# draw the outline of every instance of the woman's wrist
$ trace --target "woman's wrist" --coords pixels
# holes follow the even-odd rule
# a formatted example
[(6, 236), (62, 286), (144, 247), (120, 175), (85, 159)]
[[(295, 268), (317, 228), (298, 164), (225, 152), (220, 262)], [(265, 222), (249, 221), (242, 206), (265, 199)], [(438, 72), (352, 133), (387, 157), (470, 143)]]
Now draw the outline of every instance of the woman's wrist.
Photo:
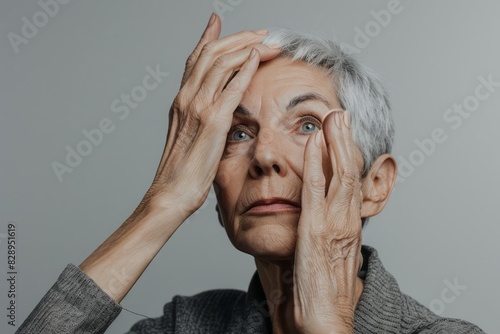
[(118, 303), (124, 298), (153, 259), (185, 219), (177, 210), (168, 210), (148, 204), (137, 208), (130, 217), (84, 261), (79, 266), (99, 287)]

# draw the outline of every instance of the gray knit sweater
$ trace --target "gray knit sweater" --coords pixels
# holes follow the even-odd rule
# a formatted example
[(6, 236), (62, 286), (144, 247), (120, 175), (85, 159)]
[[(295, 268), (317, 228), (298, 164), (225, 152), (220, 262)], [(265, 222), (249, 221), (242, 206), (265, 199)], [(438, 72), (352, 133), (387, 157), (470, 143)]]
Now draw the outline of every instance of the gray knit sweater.
[[(190, 297), (176, 296), (164, 306), (164, 313), (162, 317), (142, 320), (136, 323), (127, 334), (166, 333), (271, 333), (271, 325), (264, 293), (257, 272), (252, 278), (247, 292), (227, 289), (206, 291)], [(355, 333), (455, 333), (485, 333), (478, 327), (465, 321), (455, 319), (439, 317), (410, 297), (401, 292), (395, 279), (383, 266), (375, 249), (368, 246), (363, 246), (364, 267), (361, 274), (365, 281), (364, 289), (355, 312)], [(69, 264), (64, 270), (58, 279), (24, 322), (16, 333), (103, 333), (121, 311), (121, 306), (117, 304), (96, 285), (89, 277), (76, 266)]]

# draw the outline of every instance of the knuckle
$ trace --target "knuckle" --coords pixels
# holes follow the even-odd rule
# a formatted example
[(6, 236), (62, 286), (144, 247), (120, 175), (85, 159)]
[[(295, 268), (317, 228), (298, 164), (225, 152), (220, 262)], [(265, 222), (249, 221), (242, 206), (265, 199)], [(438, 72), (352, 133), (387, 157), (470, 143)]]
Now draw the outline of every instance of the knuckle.
[(215, 61), (214, 62), (213, 66), (216, 68), (225, 68), (228, 62), (227, 60), (227, 56), (223, 55), (218, 57), (217, 57)]
[[(200, 119), (205, 115), (210, 112), (205, 111), (211, 108), (211, 103), (206, 93), (200, 92), (201, 93), (197, 94), (193, 101), (193, 102), (190, 107), (191, 107), (191, 114), (197, 114)], [(205, 120), (204, 118), (201, 120)]]
[(195, 64), (196, 64), (196, 60), (190, 57), (186, 60), (186, 64), (184, 66), (184, 75), (188, 74), (193, 69)]
[(215, 49), (215, 45), (214, 41), (212, 41), (207, 43), (202, 47), (201, 54), (203, 55), (212, 54)]
[(187, 69), (191, 69), (194, 65), (196, 62), (197, 56), (196, 58), (195, 54), (191, 54), (187, 59), (185, 63), (185, 68)]
[(215, 131), (215, 126), (216, 128), (215, 121), (212, 119), (214, 118), (212, 114), (213, 114), (210, 109), (203, 110), (198, 113), (197, 116), (199, 124), (202, 128), (207, 130), (210, 131)]
[(172, 104), (172, 107), (171, 112), (177, 112), (181, 110), (182, 110), (182, 106), (181, 99), (178, 95), (174, 100)]
[(236, 92), (240, 90), (242, 85), (242, 84), (241, 80), (237, 77), (233, 77), (227, 85), (224, 91), (232, 92)]
[(341, 177), (341, 181), (344, 186), (352, 187), (354, 188), (359, 179), (359, 176), (356, 170), (352, 168), (346, 168), (343, 173)]
[(355, 250), (359, 247), (361, 240), (361, 222), (358, 224), (354, 222), (349, 222), (347, 226), (337, 227), (335, 235), (329, 237), (331, 238), (328, 244), (329, 246), (329, 252), (333, 258), (337, 259), (341, 259), (345, 260), (348, 257), (354, 257), (356, 253), (352, 251)]
[[(320, 189), (324, 189), (325, 185), (326, 187), (326, 182), (325, 178), (318, 175), (311, 175), (307, 177), (306, 177), (305, 181), (307, 185), (311, 190), (312, 193), (320, 193)], [(316, 189), (318, 190), (316, 192), (315, 188)]]
[(189, 102), (185, 92), (183, 91), (185, 90), (181, 90), (178, 94), (174, 100), (173, 104), (174, 108), (175, 109), (179, 111), (185, 110), (189, 104)]

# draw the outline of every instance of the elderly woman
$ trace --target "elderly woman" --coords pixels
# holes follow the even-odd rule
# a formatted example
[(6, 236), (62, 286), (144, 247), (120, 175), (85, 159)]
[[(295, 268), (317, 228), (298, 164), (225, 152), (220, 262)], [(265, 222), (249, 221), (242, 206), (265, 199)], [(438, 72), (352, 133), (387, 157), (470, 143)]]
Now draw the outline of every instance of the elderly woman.
[(336, 44), (284, 30), (269, 31), (247, 31), (220, 38), (221, 20), (213, 14), (199, 43), (188, 59), (180, 90), (170, 110), (168, 138), (154, 181), (138, 207), (127, 221), (78, 267), (70, 264), (23, 324), (17, 333), (102, 333), (122, 310), (119, 304), (152, 260), (180, 225), (205, 202), (212, 183), (216, 192), (218, 216), (233, 246), (255, 257), (256, 270), (247, 292), (232, 290), (211, 290), (189, 297), (177, 296), (165, 306), (163, 317), (138, 321), (129, 333), (483, 333), (478, 327), (464, 321), (439, 317), (399, 290), (396, 281), (383, 267), (375, 249), (361, 244), (362, 225), (383, 209), (394, 186), (397, 170), (395, 159), (390, 155), (394, 132), (386, 93), (376, 77), (353, 60)]

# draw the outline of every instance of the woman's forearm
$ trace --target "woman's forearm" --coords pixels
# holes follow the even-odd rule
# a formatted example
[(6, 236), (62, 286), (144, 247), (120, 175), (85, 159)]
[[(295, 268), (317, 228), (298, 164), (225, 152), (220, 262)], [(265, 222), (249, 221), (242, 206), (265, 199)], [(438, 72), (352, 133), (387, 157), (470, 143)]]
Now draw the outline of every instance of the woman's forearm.
[(123, 299), (156, 255), (186, 218), (180, 211), (173, 209), (157, 208), (145, 210), (135, 213), (128, 219), (84, 261), (78, 267), (84, 272), (105, 292), (118, 303)]

